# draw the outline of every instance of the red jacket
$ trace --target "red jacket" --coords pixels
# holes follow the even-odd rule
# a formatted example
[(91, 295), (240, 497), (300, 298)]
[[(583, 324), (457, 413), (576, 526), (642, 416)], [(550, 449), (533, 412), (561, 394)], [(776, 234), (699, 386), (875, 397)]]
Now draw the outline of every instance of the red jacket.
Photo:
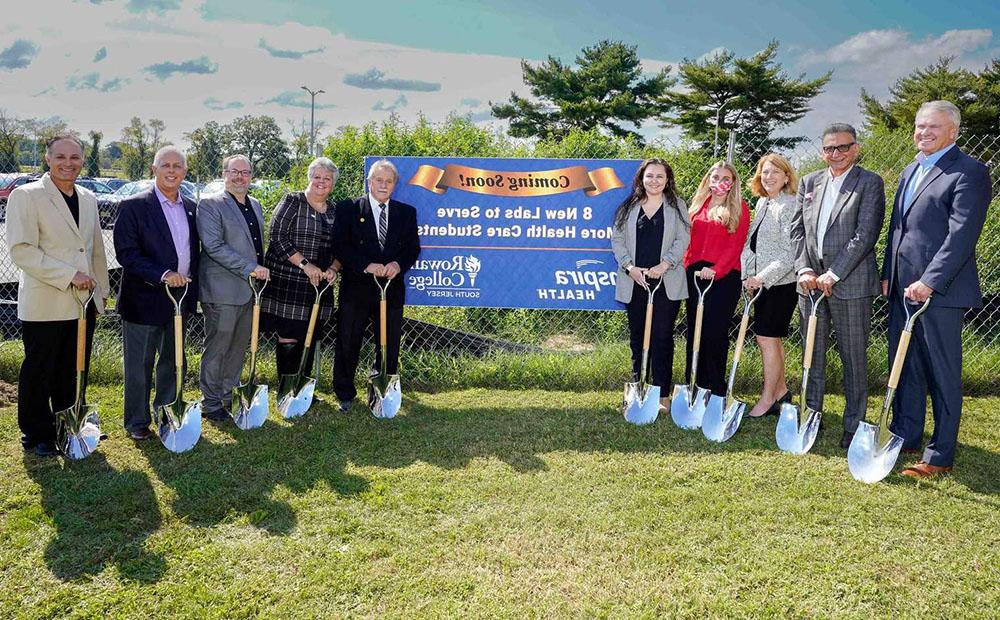
[(692, 218), (692, 226), (689, 246), (684, 256), (685, 268), (702, 261), (708, 262), (716, 273), (715, 278), (720, 279), (734, 270), (739, 271), (741, 254), (747, 237), (750, 221), (750, 214), (746, 201), (741, 201), (741, 215), (735, 232), (730, 233), (725, 225), (708, 218), (708, 206), (712, 198), (710, 196)]

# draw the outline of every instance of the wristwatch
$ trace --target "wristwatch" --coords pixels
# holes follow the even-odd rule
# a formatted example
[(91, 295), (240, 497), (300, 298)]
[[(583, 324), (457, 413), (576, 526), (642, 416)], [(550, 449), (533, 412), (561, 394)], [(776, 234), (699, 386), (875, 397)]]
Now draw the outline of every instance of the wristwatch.
[(298, 263), (299, 268), (300, 266), (303, 270), (306, 265), (310, 264), (308, 260), (304, 258)]

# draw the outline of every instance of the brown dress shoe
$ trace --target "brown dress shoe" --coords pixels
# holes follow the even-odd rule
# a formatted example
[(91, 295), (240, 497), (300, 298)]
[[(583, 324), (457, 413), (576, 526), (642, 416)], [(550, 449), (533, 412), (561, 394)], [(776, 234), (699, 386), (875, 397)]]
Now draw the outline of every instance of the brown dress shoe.
[(931, 478), (941, 474), (952, 472), (952, 466), (938, 466), (932, 465), (923, 461), (921, 461), (914, 465), (906, 468), (902, 470), (901, 475), (922, 479)]
[(136, 441), (142, 441), (147, 440), (153, 437), (152, 431), (148, 427), (145, 427), (128, 432), (130, 437), (130, 438)]

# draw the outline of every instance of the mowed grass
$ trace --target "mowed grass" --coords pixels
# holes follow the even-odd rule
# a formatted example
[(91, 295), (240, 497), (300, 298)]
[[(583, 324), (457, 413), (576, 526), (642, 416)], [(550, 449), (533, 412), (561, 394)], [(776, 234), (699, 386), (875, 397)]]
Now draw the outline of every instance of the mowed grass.
[[(286, 423), (275, 414), (262, 429), (241, 433), (231, 424), (207, 423), (201, 442), (188, 454), (170, 455), (156, 440), (135, 445), (120, 430), (121, 388), (93, 386), (90, 400), (99, 403), (110, 438), (91, 459), (72, 463), (21, 455), (13, 406), (0, 411), (0, 617), (201, 618), (456, 617), (829, 617), (996, 618), (1000, 598), (1000, 398), (967, 399), (955, 475), (920, 483), (894, 475), (878, 485), (867, 486), (851, 479), (839, 442), (841, 418), (827, 414), (826, 427), (812, 453), (799, 457), (779, 453), (773, 444), (774, 418), (747, 421), (733, 440), (720, 445), (676, 428), (666, 414), (650, 427), (631, 427), (619, 415), (620, 392), (467, 391), (407, 394), (403, 414), (391, 421), (374, 420), (359, 405), (346, 415), (321, 402), (305, 417)], [(830, 396), (826, 410), (839, 413), (843, 400)]]

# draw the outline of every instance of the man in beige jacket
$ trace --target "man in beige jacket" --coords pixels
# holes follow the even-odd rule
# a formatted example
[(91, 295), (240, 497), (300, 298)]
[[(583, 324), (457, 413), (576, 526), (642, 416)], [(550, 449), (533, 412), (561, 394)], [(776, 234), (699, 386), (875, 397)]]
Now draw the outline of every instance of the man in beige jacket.
[(50, 169), (39, 181), (19, 187), (10, 194), (7, 209), (7, 244), (13, 261), (21, 271), (18, 292), (18, 317), (22, 322), (22, 336), (25, 352), (19, 377), (18, 419), (23, 447), (41, 456), (55, 456), (56, 425), (54, 413), (71, 405), (75, 398), (75, 358), (79, 309), (74, 293), (79, 292), (83, 296), (95, 289), (95, 303), (88, 307), (87, 362), (88, 368), (92, 340), (95, 310), (102, 312), (110, 290), (105, 252), (95, 195), (74, 183), (83, 166), (83, 147), (78, 139), (70, 135), (62, 135), (49, 140), (44, 157)]

